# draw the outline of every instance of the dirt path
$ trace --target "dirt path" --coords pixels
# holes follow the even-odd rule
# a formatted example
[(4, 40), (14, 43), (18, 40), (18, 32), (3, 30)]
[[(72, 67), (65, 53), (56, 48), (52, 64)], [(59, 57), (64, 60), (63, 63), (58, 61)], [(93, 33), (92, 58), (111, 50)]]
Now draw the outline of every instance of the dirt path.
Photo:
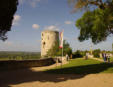
[(43, 72), (43, 70), (51, 68), (56, 66), (56, 64), (48, 67), (36, 67), (28, 69), (24, 69), (9, 71), (0, 72), (0, 87), (113, 87), (113, 74), (93, 74), (83, 75), (67, 74), (48, 74)]
[(103, 62), (104, 62), (104, 60), (97, 58), (91, 58), (89, 59), (97, 60)]
[[(92, 74), (88, 75), (82, 78), (79, 78), (79, 76), (73, 75), (65, 75), (59, 76), (61, 75), (56, 75), (56, 77), (59, 77), (57, 79), (61, 80), (57, 82), (58, 81), (54, 82), (56, 81), (41, 81), (43, 82), (36, 80), (38, 81), (28, 82), (22, 83), (14, 85), (11, 85), (11, 87), (113, 87), (113, 74)], [(50, 79), (55, 79), (53, 75), (48, 75), (47, 78)], [(73, 77), (73, 79), (72, 79), (68, 77)], [(65, 80), (62, 80), (66, 78), (69, 78)], [(63, 76), (63, 78), (59, 78), (61, 77)]]

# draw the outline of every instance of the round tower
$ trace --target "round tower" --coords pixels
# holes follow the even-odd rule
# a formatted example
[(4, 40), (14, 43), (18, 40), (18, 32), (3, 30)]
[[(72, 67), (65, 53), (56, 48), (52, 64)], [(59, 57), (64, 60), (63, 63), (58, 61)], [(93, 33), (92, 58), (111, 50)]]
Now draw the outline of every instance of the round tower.
[(47, 56), (46, 55), (47, 53), (49, 49), (50, 49), (54, 46), (56, 42), (59, 43), (59, 32), (57, 31), (48, 30), (44, 30), (41, 34), (41, 57)]

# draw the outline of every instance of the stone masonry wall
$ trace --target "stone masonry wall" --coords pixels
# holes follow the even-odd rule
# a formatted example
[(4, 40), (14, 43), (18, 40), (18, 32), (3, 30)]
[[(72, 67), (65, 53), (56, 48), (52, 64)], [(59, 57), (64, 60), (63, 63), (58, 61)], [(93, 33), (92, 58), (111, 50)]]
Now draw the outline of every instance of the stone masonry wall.
[(59, 42), (59, 32), (56, 31), (46, 30), (42, 32), (41, 35), (41, 56), (43, 57), (47, 54), (48, 50), (52, 48), (55, 43), (55, 42)]

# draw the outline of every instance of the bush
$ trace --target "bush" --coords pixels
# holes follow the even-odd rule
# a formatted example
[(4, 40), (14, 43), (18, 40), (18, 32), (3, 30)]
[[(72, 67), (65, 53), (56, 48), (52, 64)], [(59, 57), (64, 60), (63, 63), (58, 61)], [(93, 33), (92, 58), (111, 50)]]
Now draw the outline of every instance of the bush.
[(93, 51), (93, 53), (94, 57), (95, 57), (99, 58), (100, 56), (100, 51), (101, 53), (100, 49), (97, 49)]
[[(59, 47), (59, 43), (57, 41), (54, 46), (50, 49), (48, 51), (46, 56), (53, 57), (57, 56), (61, 56), (62, 54), (62, 49), (60, 48)], [(65, 54), (71, 55), (72, 54), (72, 50), (69, 44), (69, 43), (64, 40), (63, 42), (63, 55), (67, 55)]]
[(79, 58), (83, 57), (82, 53), (78, 50), (77, 51), (73, 53), (73, 58)]

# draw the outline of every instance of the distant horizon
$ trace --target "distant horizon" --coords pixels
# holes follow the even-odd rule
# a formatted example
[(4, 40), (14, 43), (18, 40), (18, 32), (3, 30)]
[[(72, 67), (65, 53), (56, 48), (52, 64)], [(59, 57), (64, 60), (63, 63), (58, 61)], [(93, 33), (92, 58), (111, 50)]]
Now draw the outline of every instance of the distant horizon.
[[(34, 53), (42, 53), (40, 51), (7, 51), (7, 50), (3, 51), (0, 50), (0, 52), (34, 52)], [(112, 50), (102, 50), (100, 49), (101, 51), (112, 51)], [(80, 51), (86, 51), (86, 50), (80, 50)], [(72, 51), (72, 52), (76, 52), (77, 50), (76, 51)], [(96, 49), (93, 49), (93, 50), (96, 50)], [(90, 51), (90, 50), (87, 50), (87, 51)], [(78, 49), (79, 50), (79, 49)]]
[(1, 52), (32, 52), (36, 53), (40, 53), (42, 52), (32, 51), (0, 51)]

